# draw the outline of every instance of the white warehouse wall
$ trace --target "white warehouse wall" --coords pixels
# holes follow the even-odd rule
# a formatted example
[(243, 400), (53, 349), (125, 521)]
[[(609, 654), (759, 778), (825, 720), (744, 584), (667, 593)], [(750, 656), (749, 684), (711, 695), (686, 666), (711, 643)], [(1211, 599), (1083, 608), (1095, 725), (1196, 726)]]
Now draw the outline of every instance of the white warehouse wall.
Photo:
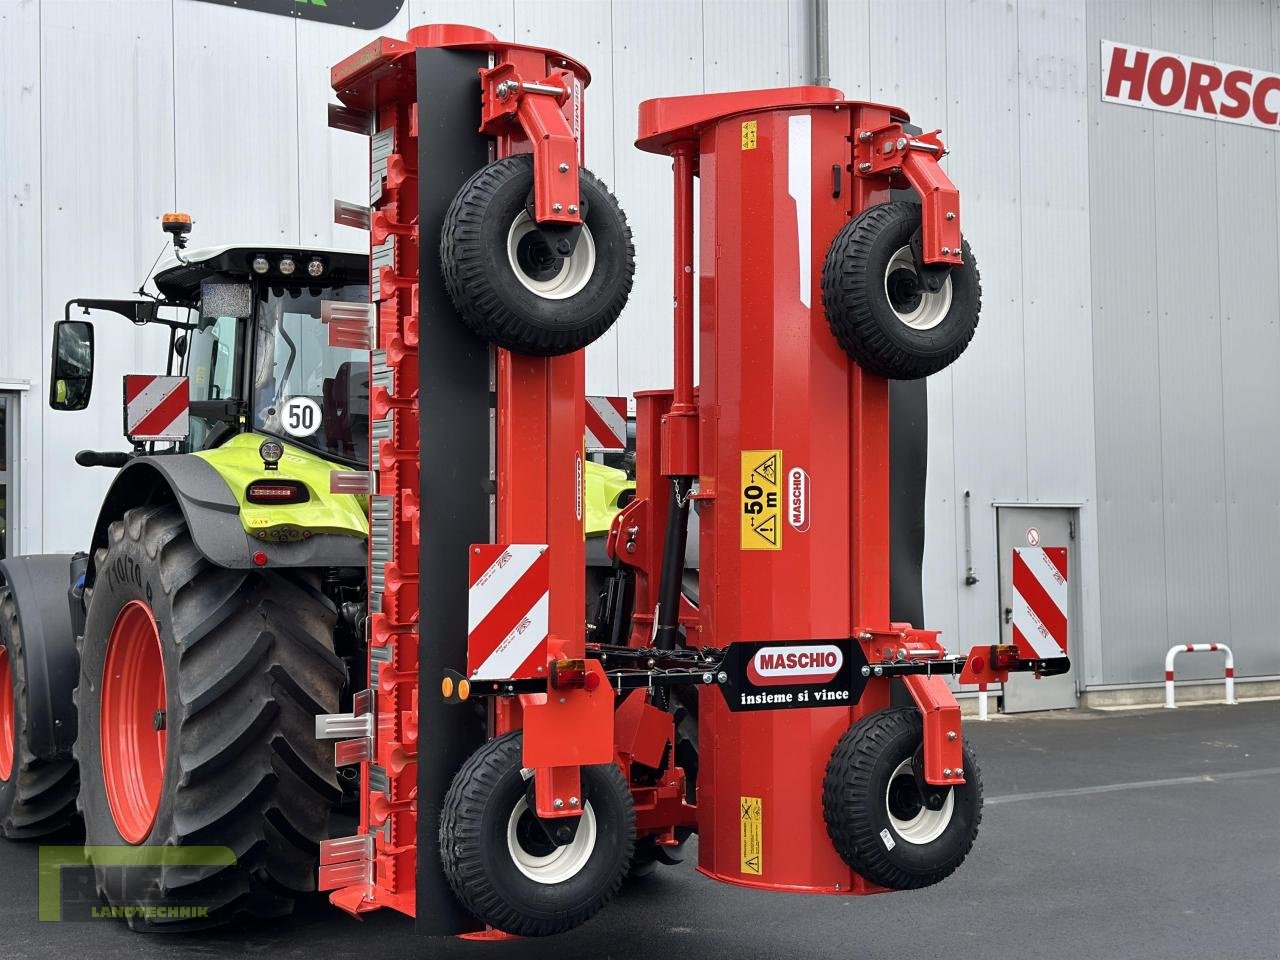
[[(367, 189), (363, 142), (327, 128), (328, 67), (378, 34), (402, 37), (410, 26), (431, 22), (470, 22), (502, 36), (561, 48), (585, 62), (595, 76), (586, 98), (586, 164), (615, 189), (633, 224), (639, 258), (635, 294), (620, 324), (588, 352), (588, 389), (621, 394), (669, 382), (670, 163), (632, 148), (637, 106), (646, 97), (800, 83), (811, 74), (808, 0), (407, 0), (394, 22), (373, 33), (249, 12), (194, 0), (0, 0), (0, 385), (24, 380), (19, 540), (26, 553), (79, 548), (111, 473), (73, 467), (71, 453), (82, 447), (124, 447), (114, 383), (124, 371), (156, 369), (163, 353), (158, 337), (106, 318), (100, 324), (100, 379), (91, 411), (58, 415), (44, 407), (49, 331), (65, 300), (74, 295), (128, 295), (164, 244), (157, 218), (166, 209), (188, 210), (197, 220), (195, 244), (270, 241), (363, 248), (364, 234), (332, 224), (332, 198), (360, 199)], [(1098, 40), (1130, 41), (1267, 68), (1275, 58), (1280, 26), (1275, 0), (1129, 0), (830, 0), (831, 80), (849, 96), (898, 103), (925, 129), (940, 127), (951, 152), (944, 164), (961, 189), (963, 226), (983, 273), (983, 318), (973, 346), (954, 367), (931, 380), (925, 617), (956, 649), (998, 637), (995, 503), (1075, 504), (1080, 510), (1082, 680), (1090, 685), (1159, 679), (1157, 657), (1197, 567), (1170, 563), (1169, 543), (1149, 531), (1181, 517), (1161, 482), (1196, 453), (1171, 451), (1179, 396), (1153, 366), (1130, 385), (1123, 352), (1138, 345), (1117, 335), (1112, 312), (1137, 310), (1136, 323), (1155, 324), (1141, 306), (1160, 280), (1154, 270), (1125, 287), (1127, 212), (1146, 218), (1134, 242), (1146, 248), (1160, 227), (1148, 196), (1153, 134), (1196, 148), (1160, 169), (1171, 186), (1215, 163), (1223, 171), (1218, 202), (1176, 209), (1179, 235), (1208, 218), (1224, 243), (1231, 231), (1216, 221), (1250, 206), (1247, 168), (1276, 163), (1271, 131), (1216, 132), (1209, 121), (1152, 115), (1097, 102)], [(1249, 486), (1246, 438), (1234, 437), (1227, 478), (1194, 502), (1210, 512), (1178, 536), (1211, 535), (1215, 559), (1244, 567), (1253, 555), (1237, 536), (1229, 554), (1215, 538), (1225, 522), (1248, 525), (1246, 506), (1272, 506), (1275, 492)], [(1238, 586), (1205, 606), (1248, 628), (1267, 671), (1280, 672), (1263, 607)], [(964, 587), (963, 492), (971, 492), (976, 586)], [(1259, 358), (1252, 393), (1228, 378), (1196, 389), (1258, 399)], [(1274, 183), (1263, 200), (1274, 273)], [(1162, 465), (1129, 477), (1131, 450)], [(1193, 288), (1181, 315), (1191, 324), (1202, 309)], [(1229, 250), (1221, 255), (1223, 281), (1241, 271)], [(1168, 280), (1178, 240), (1171, 235), (1160, 275)], [(1146, 449), (1163, 416), (1164, 448)], [(1108, 582), (1099, 580), (1099, 537), (1107, 557)], [(1100, 531), (1098, 488), (1110, 496)], [(1260, 673), (1242, 656), (1240, 674)], [(1095, 431), (1107, 458), (1095, 460)], [(1243, 349), (1241, 336), (1220, 349)]]

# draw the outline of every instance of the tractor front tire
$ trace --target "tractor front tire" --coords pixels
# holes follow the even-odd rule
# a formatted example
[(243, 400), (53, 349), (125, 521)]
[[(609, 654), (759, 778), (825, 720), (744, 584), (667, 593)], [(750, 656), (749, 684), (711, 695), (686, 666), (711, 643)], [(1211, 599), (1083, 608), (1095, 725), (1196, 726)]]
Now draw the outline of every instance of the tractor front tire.
[(65, 831), (76, 822), (77, 771), (75, 761), (69, 758), (47, 760), (36, 757), (30, 748), (31, 720), (28, 713), (27, 678), (27, 659), (16, 604), (9, 589), (0, 587), (0, 835), (15, 840), (41, 839)]
[(890, 379), (915, 380), (937, 373), (955, 361), (971, 342), (978, 324), (981, 301), (980, 275), (967, 242), (962, 240), (962, 264), (950, 268), (938, 291), (930, 292), (922, 283), (912, 252), (912, 239), (921, 229), (920, 206), (909, 202), (892, 202), (869, 207), (844, 226), (832, 242), (823, 265), (822, 292), (824, 308), (832, 333), (846, 353), (867, 372)]
[(823, 811), (830, 839), (845, 862), (866, 879), (894, 890), (914, 889), (936, 884), (956, 870), (972, 848), (981, 819), (982, 787), (980, 770), (967, 741), (963, 744), (965, 784), (947, 790), (940, 810), (931, 810), (923, 804), (912, 770), (912, 759), (923, 742), (922, 716), (914, 706), (878, 711), (863, 718), (840, 739), (828, 764), (824, 780)]
[(632, 234), (620, 205), (604, 184), (586, 169), (579, 169), (579, 191), (583, 208), (581, 233), (568, 256), (556, 252), (531, 216), (529, 201), (535, 181), (531, 155), (519, 155), (498, 160), (480, 169), (463, 185), (447, 212), (440, 239), (440, 262), (445, 285), (464, 323), (480, 338), (522, 355), (556, 356), (582, 349), (600, 337), (615, 323), (629, 297), (636, 267)]
[[(197, 551), (181, 512), (174, 504), (134, 508), (109, 527), (107, 547), (95, 553), (77, 696), (79, 726), (75, 752), (82, 778), (80, 803), (99, 893), (111, 907), (122, 908), (132, 927), (151, 930), (184, 930), (225, 922), (237, 916), (280, 917), (316, 889), (319, 844), (340, 794), (331, 751), (315, 737), (315, 716), (336, 712), (346, 669), (331, 647), (336, 614), (310, 571), (231, 570), (214, 566)], [(155, 849), (155, 856), (138, 852), (131, 867), (93, 849), (128, 846)]]
[(576, 835), (569, 844), (556, 846), (545, 836), (530, 806), (531, 785), (522, 762), (522, 732), (516, 731), (488, 742), (467, 761), (455, 778), (445, 798), (440, 827), (440, 848), (444, 871), (457, 898), (479, 919), (499, 930), (527, 938), (559, 934), (581, 925), (607, 904), (618, 891), (630, 868), (635, 845), (635, 812), (627, 782), (615, 764), (582, 767), (583, 811)]

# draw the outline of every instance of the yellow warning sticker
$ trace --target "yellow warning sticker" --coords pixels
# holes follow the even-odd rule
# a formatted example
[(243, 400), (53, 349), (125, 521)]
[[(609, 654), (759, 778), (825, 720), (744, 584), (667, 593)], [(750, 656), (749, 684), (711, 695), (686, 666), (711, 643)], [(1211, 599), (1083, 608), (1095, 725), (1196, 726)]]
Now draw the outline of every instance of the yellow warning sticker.
[(741, 873), (756, 876), (762, 875), (762, 798), (742, 796), (740, 800), (741, 844)]
[(742, 121), (741, 128), (741, 149), (744, 151), (749, 150), (753, 150), (757, 148), (757, 139), (758, 123), (756, 120)]
[(743, 450), (741, 454), (741, 550), (781, 550), (782, 524), (780, 518), (780, 481), (782, 470), (782, 450)]

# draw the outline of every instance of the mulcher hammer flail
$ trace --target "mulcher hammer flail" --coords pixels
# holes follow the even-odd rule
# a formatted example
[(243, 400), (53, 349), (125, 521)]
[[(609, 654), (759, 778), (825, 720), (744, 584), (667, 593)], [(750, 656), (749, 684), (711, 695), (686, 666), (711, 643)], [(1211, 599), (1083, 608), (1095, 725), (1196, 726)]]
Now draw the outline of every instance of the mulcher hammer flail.
[[(660, 99), (641, 104), (638, 148), (672, 158), (674, 173), (674, 366), (672, 387), (636, 395), (636, 490), (607, 535), (614, 570), (584, 623), (583, 483), (584, 348), (615, 323), (630, 293), (635, 258), (625, 217), (609, 190), (581, 165), (585, 67), (558, 52), (500, 41), (473, 27), (433, 26), (375, 42), (334, 69), (334, 124), (370, 134), (373, 323), (370, 681), (351, 714), (321, 718), (320, 732), (338, 738), (338, 763), (359, 764), (362, 798), (359, 834), (323, 844), (321, 883), (352, 914), (387, 906), (414, 915), (423, 933), (549, 935), (584, 923), (616, 893), (627, 873), (681, 860), (686, 839), (698, 833), (698, 869), (721, 881), (771, 890), (855, 894), (928, 886), (951, 874), (971, 849), (981, 814), (981, 784), (946, 677), (992, 684), (1014, 671), (1063, 672), (1064, 652), (1031, 639), (948, 657), (936, 634), (890, 617), (889, 380), (914, 381), (945, 368), (965, 350), (978, 324), (978, 268), (961, 232), (958, 193), (937, 163), (946, 151), (937, 133), (921, 133), (897, 107), (846, 100), (833, 88), (803, 87)], [(694, 378), (694, 276), (699, 276), (700, 377)]]

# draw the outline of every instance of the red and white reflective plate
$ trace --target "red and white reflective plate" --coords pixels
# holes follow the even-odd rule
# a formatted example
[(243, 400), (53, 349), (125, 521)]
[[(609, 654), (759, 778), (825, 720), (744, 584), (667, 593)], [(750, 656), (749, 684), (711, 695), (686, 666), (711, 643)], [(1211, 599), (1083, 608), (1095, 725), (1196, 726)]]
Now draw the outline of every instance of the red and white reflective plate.
[(124, 379), (125, 434), (131, 441), (185, 440), (189, 433), (189, 410), (190, 396), (187, 376), (126, 375)]
[(474, 680), (529, 679), (545, 674), (549, 620), (550, 569), (547, 546), (542, 544), (481, 544), (470, 547), (468, 610), (468, 676)]
[(587, 396), (585, 410), (586, 422), (585, 443), (588, 451), (624, 451), (627, 447), (627, 399), (623, 397), (597, 396)]
[(1027, 547), (1014, 549), (1012, 573), (1012, 637), (1024, 659), (1046, 659), (1062, 657), (1066, 654), (1068, 642), (1068, 556), (1066, 547)]

